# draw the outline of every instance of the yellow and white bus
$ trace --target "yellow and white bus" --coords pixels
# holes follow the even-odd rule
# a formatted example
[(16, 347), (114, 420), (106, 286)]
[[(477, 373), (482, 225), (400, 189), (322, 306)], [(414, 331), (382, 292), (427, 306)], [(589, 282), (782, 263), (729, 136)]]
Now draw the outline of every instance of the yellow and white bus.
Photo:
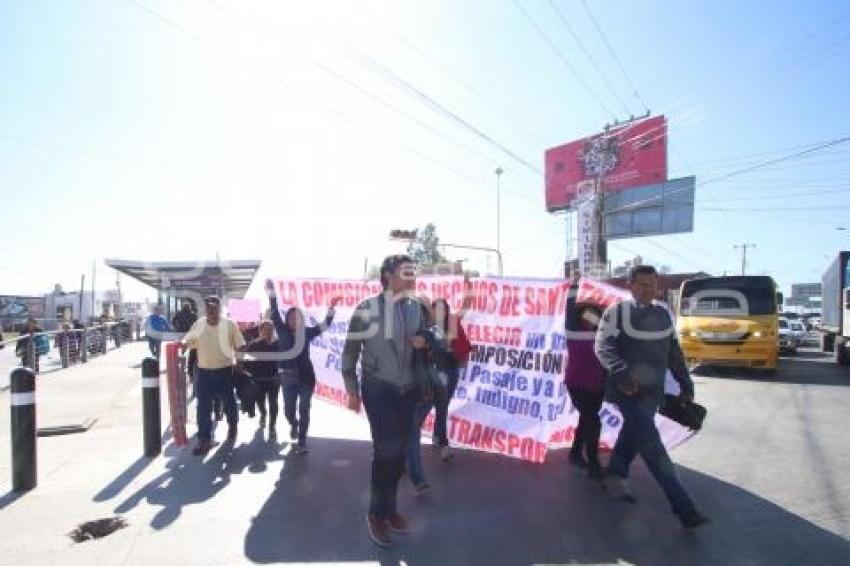
[(778, 318), (782, 298), (773, 279), (768, 276), (731, 276), (727, 277), (709, 277), (687, 280), (681, 286), (679, 300), (677, 327), (683, 352), (690, 365), (716, 365), (755, 368), (775, 373), (779, 357)]

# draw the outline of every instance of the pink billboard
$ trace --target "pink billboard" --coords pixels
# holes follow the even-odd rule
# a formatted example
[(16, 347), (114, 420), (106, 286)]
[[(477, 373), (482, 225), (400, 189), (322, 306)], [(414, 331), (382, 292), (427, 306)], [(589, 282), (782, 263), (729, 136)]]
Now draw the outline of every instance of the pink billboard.
[(629, 188), (667, 181), (667, 124), (665, 116), (657, 116), (610, 128), (607, 132), (548, 149), (545, 153), (545, 195), (547, 211), (554, 211), (572, 207), (573, 200), (577, 197), (580, 184), (602, 177), (603, 192), (616, 192)]

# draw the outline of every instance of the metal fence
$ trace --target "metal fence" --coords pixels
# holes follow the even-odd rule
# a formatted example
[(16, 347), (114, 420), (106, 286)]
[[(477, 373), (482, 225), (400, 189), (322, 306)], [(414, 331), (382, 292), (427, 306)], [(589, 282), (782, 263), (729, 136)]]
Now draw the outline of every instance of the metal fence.
[(66, 368), (73, 365), (86, 363), (92, 358), (106, 354), (111, 349), (118, 349), (123, 344), (140, 338), (138, 325), (134, 325), (129, 322), (120, 321), (101, 324), (80, 329), (68, 328), (30, 333), (25, 332), (16, 337), (0, 342), (0, 370), (3, 374), (3, 378), (0, 382), (0, 389), (7, 387), (8, 372), (15, 366), (27, 367), (38, 373), (42, 371), (41, 362), (45, 359), (58, 357), (60, 367), (53, 367), (52, 370)]

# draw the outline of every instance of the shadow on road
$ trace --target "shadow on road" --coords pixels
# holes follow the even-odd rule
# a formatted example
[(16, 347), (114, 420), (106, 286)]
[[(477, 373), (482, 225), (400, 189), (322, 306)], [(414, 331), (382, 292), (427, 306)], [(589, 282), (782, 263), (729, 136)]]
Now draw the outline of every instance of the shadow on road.
[[(102, 489), (93, 497), (93, 501), (98, 502), (106, 501), (115, 497), (146, 469), (153, 459), (142, 456), (134, 462), (123, 472)], [(169, 424), (166, 429), (161, 438), (161, 445), (165, 447), (165, 456), (177, 452), (173, 444), (167, 444), (172, 437), (172, 430)]]
[[(116, 507), (115, 512), (119, 514), (127, 513), (144, 500), (148, 505), (162, 507), (151, 521), (151, 527), (158, 530), (168, 527), (181, 515), (184, 506), (204, 503), (214, 497), (229, 484), (231, 475), (241, 473), (247, 469), (252, 473), (261, 473), (267, 470), (267, 462), (284, 459), (281, 453), (282, 445), (275, 440), (266, 440), (262, 429), (258, 429), (251, 442), (234, 447), (232, 443), (224, 442), (213, 453), (203, 460), (192, 455), (191, 450), (183, 449), (168, 465), (169, 469), (151, 481)], [(124, 474), (134, 472), (132, 465)]]
[(25, 495), (25, 492), (20, 492), (10, 491), (0, 497), (0, 510), (2, 510), (8, 506), (12, 504)]
[(680, 468), (681, 477), (704, 512), (713, 518), (713, 523), (695, 532), (683, 531), (642, 464), (634, 466), (633, 483), (640, 501), (635, 505), (612, 500), (579, 471), (567, 465), (565, 451), (554, 452), (544, 467), (482, 453), (462, 452), (451, 464), (444, 464), (429, 447), (423, 447), (425, 466), (434, 490), (417, 500), (405, 478), (399, 498), (400, 511), (412, 521), (412, 534), (396, 537), (397, 547), (380, 551), (367, 537), (365, 525), (371, 446), (364, 442), (314, 438), (308, 457), (287, 458), (280, 479), (245, 536), (245, 556), (254, 563), (378, 561), (382, 564), (438, 565), (553, 564), (573, 563), (592, 564), (625, 562), (632, 564), (840, 564), (850, 553), (848, 541), (736, 486), (686, 468)]
[(850, 386), (850, 368), (836, 366), (831, 353), (826, 353), (813, 349), (799, 350), (796, 356), (781, 358), (777, 372), (772, 376), (758, 370), (749, 370), (745, 368), (735, 368), (711, 366), (701, 366), (694, 371), (694, 376), (729, 379), (759, 381), (769, 383), (812, 385), (843, 386)]

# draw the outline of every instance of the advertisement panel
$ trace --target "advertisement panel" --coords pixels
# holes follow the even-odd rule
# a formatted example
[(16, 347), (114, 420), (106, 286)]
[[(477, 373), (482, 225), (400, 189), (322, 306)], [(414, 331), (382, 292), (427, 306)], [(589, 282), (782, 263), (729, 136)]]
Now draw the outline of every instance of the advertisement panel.
[(607, 194), (603, 202), (604, 233), (607, 240), (668, 234), (692, 232), (694, 223), (695, 176), (670, 180), (662, 183), (632, 188), (620, 192)]
[(572, 207), (581, 183), (602, 176), (604, 193), (620, 191), (627, 188), (667, 181), (667, 124), (665, 116), (657, 116), (610, 128), (606, 133), (602, 133), (548, 149), (545, 153), (545, 197), (547, 210), (551, 212)]
[(44, 318), (45, 308), (45, 301), (43, 297), (11, 296), (0, 296), (0, 317), (13, 320), (24, 319), (31, 317), (38, 319)]

